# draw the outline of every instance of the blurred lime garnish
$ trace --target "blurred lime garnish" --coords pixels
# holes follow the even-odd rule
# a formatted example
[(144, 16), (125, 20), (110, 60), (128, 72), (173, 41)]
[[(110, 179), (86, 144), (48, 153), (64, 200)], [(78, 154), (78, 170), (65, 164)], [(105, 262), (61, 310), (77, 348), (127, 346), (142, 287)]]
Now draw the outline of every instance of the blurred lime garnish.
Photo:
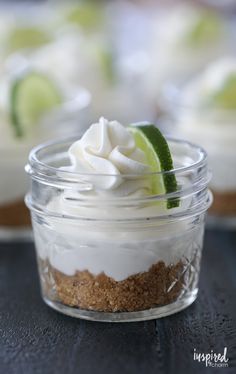
[(221, 21), (217, 14), (211, 11), (205, 10), (197, 16), (195, 21), (189, 31), (185, 37), (185, 41), (188, 45), (192, 46), (203, 45), (208, 42), (212, 41), (217, 40), (221, 33), (222, 25)]
[(22, 49), (27, 48), (29, 48), (38, 47), (47, 43), (51, 41), (50, 37), (47, 33), (40, 29), (33, 27), (14, 27), (16, 28), (12, 29), (8, 35), (6, 42), (6, 48), (11, 52)]
[(15, 132), (18, 137), (23, 136), (35, 125), (39, 122), (40, 118), (48, 112), (57, 106), (62, 102), (62, 97), (59, 89), (52, 79), (42, 74), (33, 72), (28, 72), (13, 82), (10, 93), (10, 114), (12, 125), (14, 126)]
[[(135, 124), (128, 127), (129, 131), (133, 134), (137, 147), (141, 149), (145, 154), (152, 173), (156, 173), (165, 172), (173, 170), (173, 162), (170, 150), (167, 141), (158, 128), (151, 124)], [(153, 174), (151, 177), (152, 193), (156, 195), (160, 194), (161, 195), (177, 191), (178, 188), (176, 179), (175, 174), (171, 173)], [(169, 198), (167, 201), (167, 210), (179, 206), (179, 199), (175, 198)]]
[(112, 84), (113, 83), (115, 79), (115, 75), (114, 62), (112, 52), (105, 48), (101, 48), (97, 50), (98, 52), (98, 57), (101, 68), (101, 70), (106, 80), (109, 84)]
[(93, 1), (88, 1), (88, 0), (80, 3), (76, 6), (70, 9), (66, 15), (66, 19), (68, 22), (76, 24), (80, 26), (84, 29), (86, 30), (90, 30), (100, 26), (102, 22), (103, 17), (101, 9), (101, 4), (100, 6)]
[(212, 104), (220, 108), (232, 110), (232, 109), (236, 109), (236, 73), (233, 73), (229, 76), (228, 76), (222, 87), (217, 90), (214, 94), (212, 98)]

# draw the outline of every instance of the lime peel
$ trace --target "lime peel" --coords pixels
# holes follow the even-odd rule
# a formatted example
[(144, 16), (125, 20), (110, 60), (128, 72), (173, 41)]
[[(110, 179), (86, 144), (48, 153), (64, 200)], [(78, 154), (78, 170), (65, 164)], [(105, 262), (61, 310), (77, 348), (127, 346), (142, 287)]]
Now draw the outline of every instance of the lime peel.
[(51, 38), (48, 33), (43, 30), (39, 29), (35, 27), (16, 27), (9, 33), (7, 41), (6, 41), (9, 52), (17, 51), (18, 50), (28, 48), (35, 48), (41, 46), (50, 42)]
[(32, 127), (37, 124), (39, 120), (43, 115), (57, 106), (63, 101), (59, 89), (54, 82), (46, 75), (39, 73), (30, 71), (18, 77), (14, 80), (10, 89), (10, 119), (15, 131), (16, 137), (21, 137), (27, 133)]
[[(162, 174), (153, 174), (151, 177), (152, 193), (162, 195), (175, 192), (178, 190), (178, 187), (175, 175), (174, 173), (164, 173), (173, 170), (173, 163), (171, 153), (167, 141), (158, 128), (151, 124), (134, 124), (129, 126), (129, 130), (134, 137), (137, 147), (141, 149), (145, 154), (152, 173), (156, 173), (165, 172)], [(179, 198), (168, 198), (167, 201), (167, 209), (175, 208), (179, 206)]]

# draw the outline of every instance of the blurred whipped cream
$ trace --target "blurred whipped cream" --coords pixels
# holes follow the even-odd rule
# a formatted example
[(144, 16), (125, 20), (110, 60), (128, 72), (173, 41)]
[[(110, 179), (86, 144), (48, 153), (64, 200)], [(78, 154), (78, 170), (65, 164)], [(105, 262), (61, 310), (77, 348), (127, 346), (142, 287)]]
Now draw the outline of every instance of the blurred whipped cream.
[[(62, 97), (62, 103), (44, 114), (37, 123), (33, 123), (28, 127), (23, 136), (20, 137), (16, 135), (14, 124), (12, 122), (12, 89), (17, 79), (21, 79), (27, 71), (32, 71), (26, 63), (24, 58), (16, 55), (12, 61), (12, 65), (5, 74), (1, 76), (0, 95), (0, 149), (1, 159), (5, 161), (0, 163), (0, 173), (5, 177), (0, 179), (0, 205), (12, 202), (23, 197), (27, 190), (27, 179), (23, 171), (30, 149), (38, 143), (54, 138), (62, 136), (83, 129), (88, 120), (89, 113), (90, 95), (87, 90), (80, 87), (65, 84), (62, 86), (60, 81), (52, 78)], [(41, 74), (41, 71), (36, 70), (35, 72)]]
[[(61, 35), (51, 43), (36, 50), (35, 53), (30, 56), (30, 64), (35, 68), (44, 71), (58, 79), (67, 81), (75, 83), (78, 83), (81, 73), (83, 73), (82, 69), (84, 64), (86, 64), (86, 53), (80, 53), (84, 48), (82, 34), (71, 32)], [(79, 83), (81, 84), (81, 80)]]
[[(235, 103), (235, 110), (236, 108), (236, 98), (228, 96), (230, 95), (233, 88), (236, 95), (236, 57), (232, 57), (228, 56), (215, 61), (206, 67), (204, 71), (195, 78), (189, 83), (185, 86), (181, 100), (184, 105), (190, 105), (194, 107), (205, 107), (210, 106), (220, 109), (218, 110), (225, 109), (232, 103), (233, 99)], [(219, 96), (223, 99), (224, 92), (225, 94), (225, 101), (217, 99)], [(229, 88), (230, 83), (230, 92), (226, 92)], [(227, 99), (230, 101), (227, 106)]]
[(204, 66), (209, 61), (220, 56), (231, 48), (231, 40), (228, 31), (228, 26), (227, 21), (213, 10), (203, 8), (185, 4), (176, 6), (170, 9), (167, 7), (160, 10), (153, 22), (153, 30), (150, 45), (151, 65), (149, 77), (149, 81), (150, 89), (154, 95), (160, 92), (160, 85), (166, 82), (177, 80), (190, 75), (194, 73)]
[(54, 42), (40, 48), (35, 53), (30, 55), (30, 64), (37, 69), (43, 70), (62, 82), (66, 81), (75, 84), (81, 85), (90, 91), (92, 98), (91, 106), (92, 108), (92, 120), (96, 119), (103, 115), (107, 117), (115, 117), (120, 121), (126, 123), (137, 121), (141, 119), (150, 119), (151, 106), (144, 94), (144, 83), (146, 68), (140, 69), (136, 67), (142, 65), (141, 55), (124, 59), (120, 56), (115, 43), (110, 40), (109, 36), (101, 34), (84, 35), (79, 28), (71, 27), (62, 32)]
[(212, 189), (221, 192), (231, 192), (236, 191), (236, 174), (232, 171), (235, 169), (236, 151), (236, 102), (235, 98), (236, 86), (236, 58), (226, 57), (209, 65), (202, 73), (187, 84), (181, 91), (179, 99), (175, 108), (177, 117), (178, 129), (178, 135), (181, 137), (199, 144), (207, 150), (209, 158), (209, 163), (213, 173), (211, 184)]

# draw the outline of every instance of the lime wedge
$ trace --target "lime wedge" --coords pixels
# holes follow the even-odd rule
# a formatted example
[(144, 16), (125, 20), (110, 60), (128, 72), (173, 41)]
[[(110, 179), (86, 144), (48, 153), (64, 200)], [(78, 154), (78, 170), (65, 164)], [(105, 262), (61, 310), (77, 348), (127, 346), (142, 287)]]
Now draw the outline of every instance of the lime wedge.
[(228, 77), (224, 83), (214, 94), (212, 98), (212, 103), (216, 106), (220, 108), (231, 110), (232, 110), (236, 109), (236, 74), (234, 73)]
[[(129, 126), (129, 130), (132, 134), (135, 140), (137, 147), (141, 149), (145, 154), (152, 173), (165, 172), (173, 170), (173, 163), (172, 158), (167, 141), (158, 128), (151, 124), (136, 124)], [(152, 192), (154, 195), (160, 194), (160, 195), (177, 191), (178, 188), (176, 179), (174, 174), (170, 174), (154, 174), (151, 176)], [(169, 198), (167, 201), (167, 210), (179, 206), (179, 199), (175, 198)]]
[(214, 41), (218, 39), (220, 35), (222, 27), (220, 19), (217, 14), (211, 11), (205, 10), (197, 16), (195, 21), (192, 26), (192, 28), (186, 36), (186, 41), (190, 46), (195, 47), (198, 45), (203, 45), (209, 42)]
[(97, 51), (98, 59), (100, 64), (101, 70), (107, 82), (112, 85), (112, 82), (113, 84), (115, 80), (115, 76), (114, 61), (113, 56), (111, 52), (112, 51), (110, 51), (104, 47), (105, 48), (98, 48), (98, 45), (97, 47)]
[(82, 3), (74, 7), (69, 10), (66, 16), (66, 19), (68, 22), (76, 24), (80, 26), (85, 30), (90, 30), (100, 26), (102, 23), (102, 14), (101, 10), (100, 5), (98, 6), (95, 1), (89, 1), (87, 0)]
[(26, 134), (32, 127), (38, 123), (41, 117), (54, 108), (59, 105), (62, 101), (60, 90), (50, 78), (42, 74), (33, 72), (28, 72), (28, 73), (15, 80), (12, 85), (10, 91), (10, 116), (13, 127), (14, 126), (16, 135), (20, 137)]
[(38, 47), (47, 43), (50, 42), (51, 39), (48, 34), (44, 31), (35, 27), (14, 27), (16, 28), (12, 29), (7, 38), (6, 43), (7, 49), (11, 52), (22, 49), (29, 48)]

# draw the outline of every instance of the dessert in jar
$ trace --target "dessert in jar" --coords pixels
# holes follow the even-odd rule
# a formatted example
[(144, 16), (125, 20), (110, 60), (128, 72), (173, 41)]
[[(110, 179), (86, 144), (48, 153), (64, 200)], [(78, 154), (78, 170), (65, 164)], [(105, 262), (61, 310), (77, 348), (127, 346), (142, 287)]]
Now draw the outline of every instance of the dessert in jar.
[(8, 8), (8, 5), (2, 6), (2, 3), (0, 6), (0, 32), (1, 30), (0, 39), (0, 54), (3, 59), (15, 52), (23, 50), (28, 53), (37, 48), (51, 42), (55, 35), (55, 30), (52, 30), (50, 26), (52, 18), (42, 7), (37, 7), (27, 4), (27, 9), (24, 5), (20, 7), (15, 6), (12, 4)]
[(226, 57), (212, 63), (202, 72), (181, 87), (169, 90), (169, 109), (174, 115), (177, 126), (176, 130), (180, 136), (201, 145), (207, 150), (209, 157), (209, 163), (212, 170), (212, 178), (210, 186), (214, 196), (214, 201), (210, 211), (214, 215), (219, 217), (222, 224), (224, 222), (223, 217), (226, 217), (225, 223), (233, 224), (236, 213), (236, 175), (235, 171), (236, 153), (236, 60), (234, 57)]
[(205, 213), (211, 202), (211, 196), (207, 188), (209, 178), (206, 153), (200, 148), (184, 141), (166, 139), (154, 125), (142, 124), (125, 127), (116, 121), (111, 121), (101, 118), (98, 123), (93, 124), (80, 138), (48, 143), (37, 147), (31, 151), (26, 169), (31, 178), (31, 187), (25, 201), (31, 211), (42, 293), (45, 302), (54, 309), (75, 317), (101, 321), (130, 321), (156, 318), (171, 314), (185, 308), (195, 300), (198, 290), (198, 280), (204, 228)]
[(30, 217), (24, 203), (24, 196), (27, 189), (27, 179), (24, 173), (24, 166), (26, 162), (29, 151), (38, 141), (46, 141), (47, 139), (54, 138), (74, 129), (74, 123), (71, 119), (76, 117), (76, 129), (80, 128), (80, 113), (88, 106), (90, 98), (89, 93), (85, 90), (66, 85), (39, 71), (20, 68), (19, 71), (10, 72), (2, 76), (0, 91), (0, 127), (1, 131), (0, 144), (0, 152), (1, 156), (0, 167), (0, 172), (3, 177), (0, 180), (0, 234), (2, 238), (20, 234), (23, 228), (30, 225)]
[(80, 28), (84, 32), (88, 34), (93, 33), (99, 31), (105, 31), (108, 21), (106, 12), (106, 8), (104, 3), (99, 4), (93, 0), (83, 0), (79, 2), (70, 1), (66, 2), (51, 4), (53, 9), (54, 7), (54, 12), (57, 13), (58, 19), (58, 23), (64, 24), (74, 25)]
[[(30, 57), (30, 62), (35, 68), (48, 71), (52, 74), (56, 74), (59, 79), (62, 75), (69, 82), (75, 82), (87, 88), (91, 93), (93, 99), (91, 103), (91, 109), (92, 117), (96, 118), (103, 114), (110, 116), (114, 113), (119, 120), (128, 123), (138, 119), (148, 117), (151, 109), (148, 101), (145, 95), (143, 95), (143, 83), (145, 78), (146, 68), (145, 63), (137, 69), (137, 59), (133, 56), (117, 56), (118, 52), (115, 45), (106, 36), (98, 34), (88, 36), (83, 34), (78, 30), (74, 28), (66, 31), (51, 43), (35, 51)], [(55, 70), (55, 66), (59, 66), (59, 68)]]
[(183, 4), (174, 6), (159, 8), (159, 12), (153, 22), (153, 30), (150, 43), (150, 51), (151, 63), (148, 83), (149, 85), (150, 93), (154, 99), (160, 94), (160, 90), (163, 83), (171, 81), (188, 76), (202, 68), (210, 61), (215, 58), (219, 58), (223, 54), (234, 48), (234, 44), (231, 40), (230, 25), (229, 21), (213, 9), (188, 4)]
[[(103, 115), (108, 117), (113, 116), (127, 124), (142, 118), (153, 119), (152, 108), (147, 97), (144, 93), (144, 85), (146, 81), (147, 60), (142, 53), (138, 53), (132, 49), (131, 25), (124, 37), (124, 31), (127, 27), (120, 13), (116, 8), (110, 10), (117, 13), (116, 23), (120, 25), (118, 31), (116, 24), (110, 23), (109, 9), (103, 9), (102, 4), (97, 5), (95, 1), (85, 1), (75, 4), (52, 4), (61, 17), (61, 21), (57, 25), (57, 35), (52, 42), (37, 49), (30, 57), (30, 61), (36, 68), (45, 69), (53, 74), (62, 75), (66, 80), (80, 84), (90, 91), (93, 99), (91, 103), (92, 115), (92, 121)], [(81, 18), (84, 13), (85, 17)]]

